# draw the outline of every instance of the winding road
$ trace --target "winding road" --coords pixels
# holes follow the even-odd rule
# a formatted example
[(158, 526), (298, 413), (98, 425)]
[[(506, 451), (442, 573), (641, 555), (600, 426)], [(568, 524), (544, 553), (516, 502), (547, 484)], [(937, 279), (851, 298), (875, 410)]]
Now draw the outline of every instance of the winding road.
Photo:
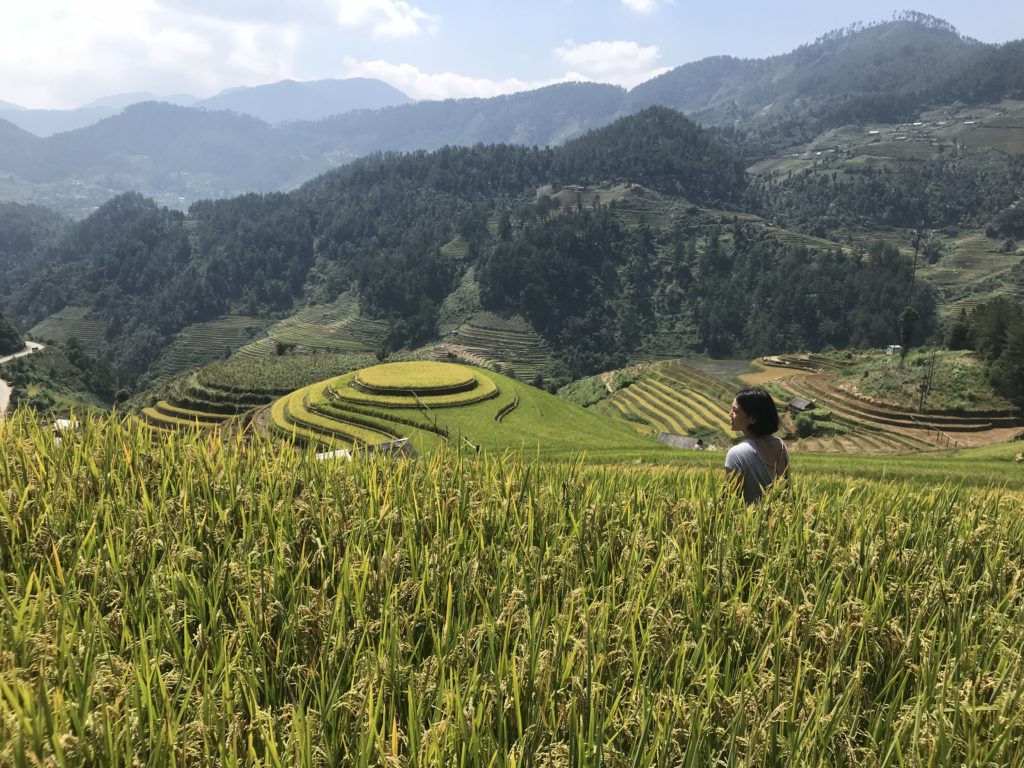
[[(4, 380), (0, 378), (0, 423), (5, 417), (12, 390), (8, 383)], [(31, 354), (44, 348), (44, 345), (34, 342), (26, 341), (24, 350), (8, 356), (0, 357), (0, 365), (8, 362), (13, 359)]]

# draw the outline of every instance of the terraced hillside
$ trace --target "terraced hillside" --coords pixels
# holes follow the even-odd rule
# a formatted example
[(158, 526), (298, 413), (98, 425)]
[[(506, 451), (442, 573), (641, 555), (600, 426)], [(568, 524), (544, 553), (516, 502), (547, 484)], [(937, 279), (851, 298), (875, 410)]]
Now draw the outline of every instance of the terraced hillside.
[(306, 307), (272, 326), (265, 337), (241, 348), (237, 354), (243, 357), (263, 357), (276, 354), (279, 346), (283, 345), (301, 352), (320, 352), (355, 353), (370, 352), (380, 349), (387, 330), (386, 322), (361, 316), (358, 298), (352, 294), (343, 294), (334, 303)]
[(276, 398), (326, 377), (354, 370), (369, 364), (375, 359), (370, 355), (319, 354), (315, 355), (293, 355), (251, 359), (237, 358), (208, 365), (171, 382), (162, 388), (154, 403), (140, 409), (140, 415), (151, 427), (162, 430), (207, 428), (226, 424), (230, 420), (272, 402)]
[(779, 381), (780, 385), (788, 392), (808, 399), (832, 412), (833, 416), (851, 428), (851, 435), (844, 439), (835, 438), (835, 446), (825, 440), (823, 445), (808, 441), (803, 447), (848, 450), (917, 450), (977, 445), (1011, 437), (1014, 432), (1024, 429), (1024, 420), (1007, 413), (981, 413), (974, 415), (929, 412), (919, 413), (873, 404), (832, 386), (826, 374), (799, 374)]
[(549, 347), (526, 320), (518, 316), (503, 318), (490, 312), (478, 312), (449, 335), (437, 349), (440, 356), (452, 355), (458, 359), (477, 365), (512, 374), (520, 380), (530, 381), (537, 375), (545, 376), (549, 373), (552, 360)]
[(774, 355), (761, 357), (759, 361), (763, 366), (813, 372), (830, 371), (838, 371), (843, 367), (842, 363), (822, 355), (806, 354), (804, 355)]
[(226, 316), (215, 321), (192, 325), (183, 330), (161, 358), (153, 367), (154, 374), (158, 376), (172, 375), (229, 357), (233, 352), (251, 341), (253, 336), (259, 332), (264, 322), (256, 318), (245, 316)]
[(85, 350), (95, 354), (103, 343), (106, 326), (105, 321), (90, 316), (90, 308), (68, 306), (51, 315), (31, 328), (26, 334), (29, 338), (43, 342), (65, 342), (73, 338), (77, 340)]
[(946, 253), (934, 264), (923, 265), (919, 273), (939, 290), (942, 301), (942, 313), (953, 318), (963, 309), (970, 310), (979, 304), (997, 296), (1024, 297), (1024, 286), (1020, 285), (1019, 270), (1024, 258), (1024, 254), (1016, 251), (1009, 253), (1002, 251), (1003, 241), (985, 237), (983, 233), (977, 232), (957, 236), (946, 242)]
[(217, 383), (199, 371), (189, 375), (175, 386), (165, 398), (157, 400), (155, 404), (141, 410), (142, 418), (152, 427), (162, 430), (206, 428), (223, 425), (231, 419), (253, 409), (267, 404), (277, 392), (264, 389), (243, 390)]
[(448, 258), (457, 261), (463, 261), (469, 256), (469, 242), (459, 234), (441, 248), (441, 253)]
[(433, 361), (413, 361), (384, 364), (337, 376), (297, 390), (273, 402), (268, 419), (269, 431), (284, 439), (331, 449), (360, 447), (378, 450), (406, 438), (417, 452), (428, 451), (442, 443), (473, 451), (483, 448), (498, 451), (526, 447), (548, 453), (647, 451), (660, 449), (650, 441), (639, 437), (628, 425), (605, 418), (508, 377), (473, 366)]
[(723, 382), (697, 369), (677, 361), (667, 361), (646, 366), (641, 376), (631, 384), (615, 392), (607, 401), (622, 416), (632, 421), (642, 421), (658, 432), (681, 435), (710, 431), (720, 432), (723, 444), (729, 428), (728, 410), (733, 394), (731, 389)]

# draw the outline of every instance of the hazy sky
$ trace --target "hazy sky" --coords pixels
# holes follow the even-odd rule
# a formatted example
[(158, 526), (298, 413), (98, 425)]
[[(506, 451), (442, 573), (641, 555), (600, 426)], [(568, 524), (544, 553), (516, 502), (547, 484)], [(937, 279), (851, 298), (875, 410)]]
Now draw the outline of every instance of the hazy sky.
[[(591, 80), (631, 86), (675, 66), (716, 54), (757, 57), (786, 52), (828, 31), (857, 22), (886, 20), (903, 7), (873, 0), (855, 2), (735, 0), (729, 3), (685, 0), (539, 0), (454, 2), (450, 0), (0, 0), (0, 99), (30, 108), (70, 108), (113, 93), (149, 91), (162, 96), (186, 93), (205, 98), (226, 87), (296, 79), (360, 76), (380, 78), (418, 99), (494, 95), (566, 80)], [(948, 20), (963, 34), (989, 43), (1024, 37), (1024, 3), (1017, 0), (922, 0), (915, 9)]]

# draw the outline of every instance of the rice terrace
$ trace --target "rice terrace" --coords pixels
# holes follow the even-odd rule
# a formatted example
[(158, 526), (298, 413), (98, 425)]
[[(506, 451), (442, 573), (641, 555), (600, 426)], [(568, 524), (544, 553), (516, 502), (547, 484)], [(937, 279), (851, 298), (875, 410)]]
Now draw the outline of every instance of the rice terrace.
[[(692, 764), (787, 761), (796, 764), (1018, 764), (1024, 732), (1024, 599), (1018, 574), (1024, 553), (1024, 490), (1009, 445), (951, 452), (908, 441), (899, 457), (883, 442), (877, 454), (798, 453), (791, 488), (750, 509), (726, 487), (717, 452), (676, 451), (641, 435), (636, 422), (604, 416), (490, 371), (462, 364), (416, 361), (376, 364), (367, 358), (312, 355), (307, 361), (350, 371), (283, 392), (326, 369), (268, 368), (263, 390), (233, 379), (247, 368), (218, 362), (172, 385), (178, 406), (162, 400), (138, 418), (88, 418), (59, 442), (29, 411), (17, 412), (5, 425), (2, 512), (4, 591), (3, 761), (22, 766), (41, 758), (59, 764), (379, 764)], [(728, 392), (721, 379), (680, 362), (660, 364), (608, 397), (692, 413), (699, 398), (709, 412)], [(349, 462), (317, 461), (318, 450), (387, 444), (408, 438), (419, 459), (355, 450)], [(779, 362), (784, 376), (813, 360)]]
[(130, 13), (105, 1), (5, 15), (0, 48), (0, 678), (0, 768), (448, 768), (1021, 768), (1024, 754), (1024, 44), (1008, 37), (1024, 23), (1017, 4), (942, 5), (956, 20), (908, 10), (863, 23), (864, 4), (694, 6), (654, 0), (590, 3), (455, 4), (449, 0), (334, 4), (142, 3)]

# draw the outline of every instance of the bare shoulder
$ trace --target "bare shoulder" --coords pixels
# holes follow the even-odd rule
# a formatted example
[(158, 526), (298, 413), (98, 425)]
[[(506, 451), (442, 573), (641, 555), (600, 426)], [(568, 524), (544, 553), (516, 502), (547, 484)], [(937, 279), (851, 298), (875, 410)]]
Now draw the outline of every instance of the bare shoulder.
[(788, 457), (788, 453), (785, 444), (782, 439), (774, 436), (769, 439), (760, 440), (757, 447), (763, 458), (770, 464), (780, 464), (785, 462)]

